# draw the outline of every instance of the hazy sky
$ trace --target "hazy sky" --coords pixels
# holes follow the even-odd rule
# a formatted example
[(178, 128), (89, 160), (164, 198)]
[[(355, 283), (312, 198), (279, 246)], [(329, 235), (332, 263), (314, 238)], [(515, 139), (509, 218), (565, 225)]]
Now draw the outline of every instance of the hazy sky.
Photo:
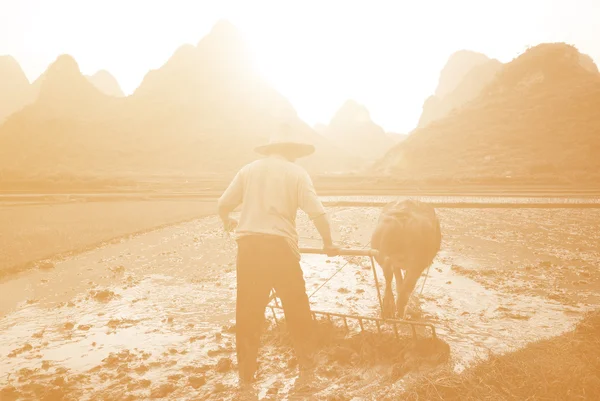
[(440, 71), (450, 54), (459, 49), (477, 50), (506, 63), (528, 46), (549, 41), (564, 41), (574, 45), (600, 62), (600, 0), (515, 0), (363, 1), (341, 0), (259, 1), (145, 0), (0, 0), (0, 54), (12, 54), (19, 62), (32, 82), (60, 53), (74, 55), (84, 75), (106, 68), (115, 76), (126, 93), (132, 93), (149, 69), (160, 67), (181, 44), (188, 43), (196, 44), (220, 18), (227, 18), (239, 28), (254, 51), (257, 63), (266, 78), (293, 103), (301, 117), (311, 124), (328, 121), (346, 99), (351, 98), (366, 105), (375, 121), (389, 131), (408, 132), (416, 125), (423, 101), (434, 91)]

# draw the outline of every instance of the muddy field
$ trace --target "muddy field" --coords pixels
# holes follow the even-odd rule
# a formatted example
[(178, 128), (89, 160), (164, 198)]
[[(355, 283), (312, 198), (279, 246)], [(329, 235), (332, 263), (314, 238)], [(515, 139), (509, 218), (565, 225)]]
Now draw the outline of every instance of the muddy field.
[[(44, 265), (0, 284), (0, 399), (172, 399), (234, 399), (238, 396), (234, 354), (235, 243), (221, 231), (218, 218), (211, 216), (143, 234)], [(343, 334), (323, 325), (326, 340), (319, 355), (316, 378), (303, 394), (314, 399), (381, 399), (401, 395), (416, 377), (431, 374), (442, 367), (459, 372), (491, 352), (501, 353), (517, 349), (533, 341), (557, 335), (571, 329), (586, 311), (596, 308), (600, 300), (600, 275), (596, 272), (600, 257), (600, 209), (438, 209), (444, 235), (442, 248), (423, 287), (423, 277), (417, 285), (410, 312), (413, 318), (433, 322), (443, 343), (401, 341), (388, 343), (389, 331), (379, 338), (366, 335), (343, 338)], [(304, 255), (303, 264), (309, 295), (343, 265), (339, 274), (310, 298), (314, 309), (378, 316), (378, 303), (368, 259)], [(297, 370), (287, 338), (271, 325), (264, 337), (257, 389), (258, 399), (286, 399), (294, 393)], [(330, 208), (337, 242), (352, 248), (366, 247), (379, 210), (374, 208)], [(321, 246), (316, 232), (301, 214), (298, 222), (302, 246)]]
[(34, 199), (28, 202), (21, 202), (10, 201), (7, 197), (0, 204), (0, 278), (8, 272), (30, 267), (32, 263), (47, 257), (75, 250), (81, 250), (99, 243), (136, 232), (141, 232), (158, 226), (180, 222), (216, 212), (214, 202), (181, 200), (159, 200), (95, 201), (91, 202), (84, 199), (68, 202), (58, 199), (51, 202), (44, 202)]

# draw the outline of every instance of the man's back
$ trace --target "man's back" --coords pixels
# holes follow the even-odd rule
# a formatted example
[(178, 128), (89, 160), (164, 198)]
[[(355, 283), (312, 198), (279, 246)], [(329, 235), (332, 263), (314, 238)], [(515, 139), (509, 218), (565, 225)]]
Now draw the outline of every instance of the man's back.
[(251, 162), (240, 170), (229, 187), (218, 202), (236, 206), (242, 202), (241, 216), (236, 232), (238, 236), (257, 234), (276, 235), (285, 237), (297, 246), (298, 238), (295, 221), (298, 208), (303, 209), (312, 219), (326, 213), (315, 191), (309, 175), (302, 167), (280, 156), (271, 156)]
[[(305, 138), (288, 124), (284, 123), (273, 134), (268, 144), (256, 147), (254, 151), (267, 157), (244, 166), (236, 175), (219, 200), (218, 205), (219, 216), (228, 232), (237, 226), (238, 248), (236, 263), (237, 278), (236, 303), (236, 347), (240, 380), (244, 383), (252, 383), (257, 367), (257, 358), (260, 345), (260, 329), (270, 292), (274, 289), (281, 300), (299, 364), (304, 369), (309, 369), (314, 365), (311, 361), (315, 343), (312, 317), (301, 266), (295, 220), (298, 207), (309, 215), (323, 240), (324, 249), (332, 256), (337, 253), (332, 241), (330, 227), (323, 206), (317, 196), (308, 173), (301, 167), (290, 161), (312, 154), (315, 149), (313, 145), (304, 142)], [(240, 221), (231, 218), (229, 214), (242, 204)]]

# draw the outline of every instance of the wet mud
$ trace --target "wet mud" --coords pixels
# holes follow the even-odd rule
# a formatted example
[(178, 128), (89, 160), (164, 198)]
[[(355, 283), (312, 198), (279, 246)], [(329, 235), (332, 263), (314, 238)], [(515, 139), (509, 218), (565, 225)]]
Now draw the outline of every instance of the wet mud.
[[(281, 315), (276, 326), (268, 309), (257, 381), (253, 394), (238, 393), (235, 351), (235, 243), (221, 231), (217, 217), (210, 217), (148, 233), (62, 260), (47, 260), (52, 269), (38, 269), (0, 284), (3, 301), (0, 322), (0, 400), (238, 399), (242, 395), (263, 399), (291, 399), (302, 394), (313, 399), (369, 399), (401, 394), (410, 378), (446, 365), (458, 372), (491, 352), (504, 353), (536, 340), (556, 335), (572, 328), (585, 311), (597, 306), (597, 278), (591, 268), (599, 259), (593, 241), (600, 244), (597, 210), (492, 210), (478, 211), (439, 209), (444, 237), (443, 245), (421, 292), (423, 277), (417, 285), (409, 306), (410, 319), (434, 323), (440, 340), (435, 342), (425, 330), (416, 342), (409, 326), (401, 327), (398, 340), (389, 326), (380, 334), (372, 324), (364, 333), (353, 323), (348, 332), (341, 321), (319, 323), (321, 341), (315, 374), (303, 392), (297, 392), (298, 367)], [(378, 317), (379, 307), (369, 259), (365, 258), (304, 255), (302, 264), (313, 309)], [(337, 242), (353, 248), (366, 246), (380, 210), (372, 208), (335, 208), (331, 210)], [(319, 247), (318, 236), (303, 215), (299, 218), (301, 245)], [(586, 270), (587, 286), (572, 284)], [(382, 273), (377, 270), (382, 288)]]

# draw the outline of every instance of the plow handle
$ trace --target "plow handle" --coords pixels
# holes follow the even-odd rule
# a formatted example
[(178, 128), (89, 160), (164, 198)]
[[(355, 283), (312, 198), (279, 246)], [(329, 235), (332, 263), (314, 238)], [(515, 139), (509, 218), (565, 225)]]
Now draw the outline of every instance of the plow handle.
[[(340, 249), (338, 253), (339, 256), (362, 256), (375, 257), (378, 255), (378, 251), (373, 249)], [(299, 250), (301, 254), (316, 254), (325, 255), (326, 253), (325, 249), (315, 248), (300, 248)]]

